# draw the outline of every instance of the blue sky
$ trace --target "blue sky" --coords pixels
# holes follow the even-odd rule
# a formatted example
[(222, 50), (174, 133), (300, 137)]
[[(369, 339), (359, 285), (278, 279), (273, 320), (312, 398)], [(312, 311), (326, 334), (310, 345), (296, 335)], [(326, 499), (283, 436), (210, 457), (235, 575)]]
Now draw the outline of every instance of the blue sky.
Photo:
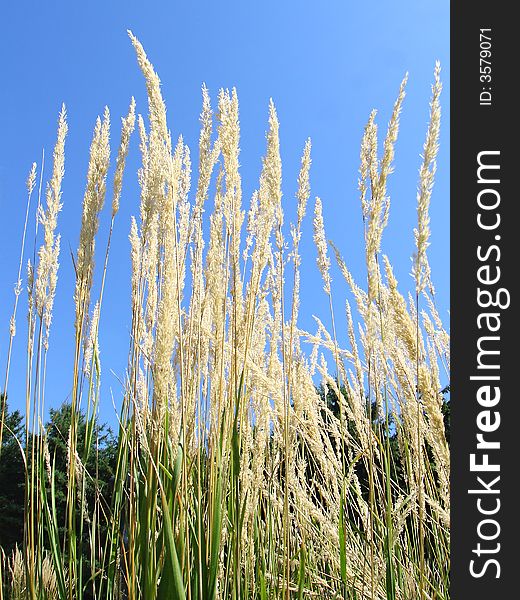
[[(67, 106), (69, 129), (63, 190), (63, 207), (58, 226), (62, 236), (62, 255), (48, 363), (47, 402), (56, 407), (70, 394), (73, 339), (73, 271), (68, 249), (77, 247), (90, 139), (96, 117), (108, 104), (113, 121), (112, 146), (115, 151), (119, 133), (119, 117), (126, 113), (130, 97), (135, 95), (138, 112), (147, 113), (145, 89), (126, 30), (130, 29), (139, 37), (161, 78), (173, 137), (183, 134), (196, 160), (202, 82), (206, 83), (214, 101), (220, 87), (236, 87), (240, 101), (242, 178), (245, 202), (257, 185), (264, 151), (269, 97), (276, 103), (280, 124), (286, 221), (294, 214), (296, 179), (305, 138), (312, 137), (311, 193), (322, 197), (327, 236), (335, 241), (359, 282), (364, 280), (364, 262), (361, 215), (357, 190), (360, 139), (370, 111), (377, 107), (380, 131), (383, 135), (403, 74), (410, 73), (396, 150), (395, 171), (390, 180), (391, 214), (383, 244), (405, 289), (413, 287), (410, 273), (418, 169), (428, 119), (430, 88), (436, 58), (441, 61), (443, 82), (441, 148), (431, 210), (432, 241), (429, 254), (442, 315), (448, 322), (449, 288), (449, 2), (416, 0), (356, 2), (348, 0), (324, 2), (290, 1), (237, 2), (113, 1), (32, 3), (21, 1), (4, 3), (0, 11), (0, 52), (3, 57), (1, 94), (2, 142), (0, 146), (0, 212), (3, 222), (3, 242), (0, 249), (0, 373), (4, 372), (8, 331), (25, 209), (25, 179), (33, 161), (40, 163), (43, 147), (47, 155), (46, 178), (55, 137), (57, 116), (63, 101)], [(128, 233), (131, 215), (139, 213), (136, 174), (139, 163), (137, 140), (134, 136), (116, 224), (102, 316), (100, 341), (103, 378), (102, 418), (113, 419), (111, 393), (118, 406), (127, 354), (130, 309)], [(312, 241), (312, 210), (309, 206), (303, 237), (301, 325), (312, 329), (312, 313), (328, 321), (328, 305), (323, 294)], [(22, 408), (24, 383), (24, 332), (26, 301), (22, 295), (9, 389), (10, 407)], [(346, 287), (336, 269), (333, 276), (336, 313), (343, 314)], [(108, 203), (99, 234), (97, 263), (101, 265), (110, 216)], [(34, 219), (30, 220), (28, 253), (32, 257)]]

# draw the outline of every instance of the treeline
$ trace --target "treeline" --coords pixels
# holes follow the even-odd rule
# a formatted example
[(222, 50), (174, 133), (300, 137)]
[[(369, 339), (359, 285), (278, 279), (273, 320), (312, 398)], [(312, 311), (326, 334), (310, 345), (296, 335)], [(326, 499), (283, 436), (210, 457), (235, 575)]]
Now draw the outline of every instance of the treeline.
[[(17, 547), (22, 548), (24, 532), (24, 508), (26, 504), (26, 476), (25, 461), (29, 459), (32, 451), (39, 446), (39, 437), (26, 432), (24, 417), (19, 410), (10, 411), (6, 402), (4, 424), (4, 432), (0, 457), (0, 547), (7, 556)], [(85, 470), (88, 475), (86, 486), (87, 506), (91, 515), (97, 499), (109, 504), (116, 463), (117, 439), (107, 424), (96, 423), (91, 441), (91, 448)], [(49, 419), (45, 426), (46, 455), (55, 467), (54, 481), (56, 508), (58, 523), (63, 533), (66, 519), (67, 481), (67, 467), (68, 459), (67, 444), (71, 418), (71, 404), (64, 403), (58, 408), (49, 410)], [(78, 447), (83, 448), (85, 443), (86, 421), (84, 413), (79, 415)]]
[[(5, 557), (11, 556), (16, 547), (23, 548), (25, 509), (27, 503), (26, 492), (26, 476), (25, 461), (30, 462), (31, 451), (39, 447), (40, 437), (26, 432), (24, 416), (18, 410), (10, 411), (5, 401), (4, 431), (0, 459), (0, 549)], [(111, 506), (117, 461), (118, 441), (107, 424), (96, 422), (86, 465), (86, 515), (93, 515), (95, 510), (106, 512), (104, 517), (99, 520), (100, 543), (104, 542)], [(66, 536), (68, 463), (67, 444), (71, 421), (71, 405), (65, 403), (57, 409), (51, 409), (44, 429), (46, 462), (53, 465), (55, 502), (60, 539), (64, 540)], [(397, 435), (397, 424), (391, 416), (382, 416), (375, 406), (366, 405), (366, 414), (371, 415), (372, 427), (379, 440), (387, 439), (390, 459), (390, 477), (398, 491), (406, 487)], [(337, 394), (332, 388), (320, 385), (316, 389), (332, 418), (340, 418), (340, 408)], [(369, 474), (364, 460), (358, 460), (354, 465), (362, 496), (368, 499), (370, 487)], [(447, 443), (450, 439), (450, 415), (449, 386), (440, 391)], [(308, 456), (306, 447), (303, 443), (297, 445), (297, 453), (308, 464), (306, 476), (311, 490), (314, 477), (312, 457)], [(85, 443), (87, 422), (84, 414), (79, 414), (77, 435), (77, 448), (83, 450)], [(87, 574), (92, 568), (87, 536), (83, 545), (83, 568)], [(345, 439), (356, 440), (357, 435), (355, 424), (347, 419), (347, 434)], [(345, 517), (353, 521), (357, 520), (354, 508), (346, 505)], [(316, 489), (312, 495), (314, 503), (320, 503), (320, 492)], [(84, 598), (91, 598), (92, 591), (87, 583)], [(351, 458), (348, 447), (344, 447), (339, 453)], [(429, 555), (428, 534), (426, 540), (426, 555)], [(341, 393), (346, 397), (346, 390), (340, 386)], [(363, 530), (363, 523), (359, 522), (358, 527)], [(331, 443), (336, 444), (337, 440), (331, 439)], [(85, 518), (78, 514), (77, 519)], [(427, 453), (431, 452), (426, 444)], [(43, 545), (49, 547), (47, 541)]]
[[(19, 410), (9, 411), (6, 402), (3, 439), (0, 460), (0, 547), (7, 556), (13, 551), (16, 545), (22, 547), (24, 530), (25, 482), (24, 456), (28, 457), (34, 444), (37, 448), (37, 440), (30, 433), (27, 437), (23, 417)], [(87, 503), (90, 513), (94, 507), (96, 496), (109, 508), (111, 497), (111, 487), (113, 482), (117, 456), (117, 439), (107, 424), (96, 422), (92, 443), (85, 471), (90, 475), (87, 482)], [(67, 442), (71, 416), (71, 404), (64, 403), (60, 408), (49, 410), (49, 419), (45, 426), (48, 455), (55, 466), (55, 489), (58, 523), (64, 527), (66, 517), (67, 479)], [(395, 426), (391, 418), (386, 422), (372, 406), (371, 412), (374, 428), (388, 428), (389, 445), (391, 454), (395, 456), (399, 451)], [(333, 389), (320, 386), (316, 389), (334, 416), (339, 418), (339, 404), (337, 395)], [(440, 391), (443, 399), (443, 409), (446, 438), (449, 444), (450, 438), (450, 415), (449, 386)], [(86, 421), (84, 413), (79, 415), (78, 447), (83, 448), (85, 441)], [(364, 471), (363, 462), (359, 462), (356, 468), (363, 492), (368, 489), (368, 476)], [(355, 437), (354, 424), (348, 423), (349, 433)], [(393, 479), (400, 479), (401, 473), (393, 472)], [(392, 465), (400, 464), (399, 460), (392, 460)], [(343, 395), (345, 390), (341, 388)]]

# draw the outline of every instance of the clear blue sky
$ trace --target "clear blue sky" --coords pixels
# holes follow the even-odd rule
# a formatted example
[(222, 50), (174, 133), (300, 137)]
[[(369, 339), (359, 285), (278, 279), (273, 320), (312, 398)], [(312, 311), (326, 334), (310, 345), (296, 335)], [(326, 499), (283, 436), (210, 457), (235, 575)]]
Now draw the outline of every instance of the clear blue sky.
[[(389, 186), (392, 203), (390, 221), (383, 244), (403, 285), (413, 287), (410, 275), (418, 168), (428, 119), (430, 88), (435, 60), (441, 60), (444, 86), (441, 143), (436, 184), (432, 200), (430, 260), (442, 315), (448, 321), (449, 291), (449, 4), (447, 0), (366, 1), (340, 0), (329, 1), (195, 2), (155, 1), (3, 2), (0, 12), (0, 52), (3, 59), (0, 92), (1, 137), (0, 154), (0, 213), (3, 223), (3, 239), (0, 248), (0, 373), (4, 372), (8, 331), (25, 209), (25, 179), (33, 161), (40, 163), (42, 148), (46, 150), (48, 176), (58, 114), (62, 101), (67, 105), (69, 127), (60, 229), (62, 237), (62, 254), (48, 362), (47, 403), (56, 406), (70, 393), (73, 338), (73, 271), (68, 249), (77, 247), (89, 145), (95, 118), (108, 105), (112, 113), (114, 149), (119, 138), (119, 117), (125, 115), (131, 95), (135, 95), (138, 112), (147, 113), (145, 89), (126, 30), (131, 28), (143, 44), (162, 80), (172, 135), (183, 133), (196, 161), (202, 81), (207, 85), (214, 100), (220, 87), (237, 87), (240, 104), (242, 133), (241, 160), (245, 201), (257, 186), (266, 137), (268, 98), (274, 98), (280, 122), (285, 204), (291, 217), (301, 152), (307, 136), (313, 141), (312, 192), (323, 199), (327, 236), (337, 243), (358, 281), (363, 282), (364, 265), (361, 217), (357, 190), (360, 139), (371, 108), (376, 108), (382, 136), (403, 74), (410, 72), (394, 169)], [(100, 346), (104, 381), (101, 416), (112, 421), (111, 389), (117, 406), (121, 397), (120, 379), (126, 364), (130, 310), (128, 233), (131, 214), (138, 214), (136, 171), (139, 165), (137, 141), (134, 136), (113, 242), (101, 326)], [(313, 328), (311, 314), (317, 314), (328, 324), (328, 308), (315, 262), (310, 205), (304, 230), (301, 316), (302, 327)], [(9, 392), (11, 408), (23, 406), (26, 298), (21, 296)], [(346, 286), (335, 269), (333, 281), (337, 315), (343, 315)], [(102, 252), (106, 240), (109, 210), (108, 202), (96, 248)]]

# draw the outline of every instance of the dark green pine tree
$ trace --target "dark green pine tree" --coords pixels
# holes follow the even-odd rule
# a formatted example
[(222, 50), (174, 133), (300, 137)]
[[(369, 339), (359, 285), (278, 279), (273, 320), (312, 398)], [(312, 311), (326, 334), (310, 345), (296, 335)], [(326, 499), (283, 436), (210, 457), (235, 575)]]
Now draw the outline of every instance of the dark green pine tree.
[[(19, 411), (9, 412), (6, 400), (4, 427), (0, 460), (0, 546), (6, 553), (10, 553), (14, 548), (16, 544), (21, 544), (23, 536), (25, 468), (21, 449), (19, 444), (24, 444), (25, 438), (24, 418)], [(2, 396), (1, 401), (3, 405), (4, 398)]]
[[(6, 554), (10, 553), (17, 543), (20, 547), (23, 542), (25, 469), (21, 446), (25, 447), (25, 435), (24, 418), (18, 409), (10, 413), (6, 402), (4, 428), (0, 461), (0, 546)], [(92, 515), (96, 499), (108, 508), (111, 498), (111, 484), (113, 480), (116, 461), (117, 441), (108, 425), (95, 422), (86, 467), (89, 476), (86, 480), (86, 498), (89, 515)], [(66, 403), (57, 409), (51, 409), (49, 420), (46, 426), (48, 449), (55, 471), (56, 511), (61, 534), (63, 535), (66, 518), (67, 478), (67, 442), (71, 419), (71, 405)], [(84, 414), (80, 413), (78, 419), (78, 437), (77, 452), (83, 458), (86, 433), (86, 419)], [(85, 541), (88, 542), (88, 526), (85, 530)], [(101, 531), (103, 535), (104, 524), (100, 522)]]
[[(91, 520), (97, 502), (101, 504), (103, 509), (99, 511), (98, 532), (98, 542), (104, 543), (107, 533), (107, 524), (102, 516), (110, 512), (111, 493), (116, 465), (117, 441), (109, 427), (96, 421), (94, 425), (88, 453), (84, 452), (88, 427), (86, 415), (79, 412), (77, 426), (77, 453), (84, 463), (87, 474), (85, 478), (86, 491), (85, 495), (88, 516)], [(66, 518), (67, 486), (67, 443), (71, 420), (71, 405), (66, 403), (57, 409), (50, 409), (50, 419), (46, 426), (47, 440), (51, 460), (54, 466), (57, 520), (61, 539), (64, 539)], [(92, 571), (89, 534), (90, 523), (83, 522), (83, 538), (78, 540), (79, 544), (78, 550), (83, 554), (84, 581), (86, 584), (83, 597), (88, 600), (94, 597), (90, 576)], [(80, 520), (83, 516), (78, 509), (76, 515), (77, 519), (76, 528), (80, 532)], [(89, 457), (84, 461), (86, 453)], [(96, 564), (97, 569), (101, 566)]]
[[(89, 514), (92, 514), (96, 497), (102, 502), (110, 504), (110, 484), (113, 479), (116, 461), (117, 441), (108, 425), (95, 422), (92, 438), (85, 467), (88, 474), (86, 481), (86, 497)], [(66, 516), (67, 480), (67, 442), (71, 421), (71, 404), (64, 403), (57, 409), (51, 409), (49, 421), (46, 426), (49, 451), (55, 470), (56, 506), (59, 525), (64, 527)], [(85, 441), (87, 426), (85, 414), (81, 412), (78, 417), (77, 434), (77, 452), (81, 459), (84, 455)]]

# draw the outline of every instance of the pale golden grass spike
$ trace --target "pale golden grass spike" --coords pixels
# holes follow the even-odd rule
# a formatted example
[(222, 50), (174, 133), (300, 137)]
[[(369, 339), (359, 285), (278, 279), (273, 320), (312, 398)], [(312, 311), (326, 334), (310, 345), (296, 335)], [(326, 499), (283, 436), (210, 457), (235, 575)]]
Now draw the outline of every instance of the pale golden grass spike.
[(167, 144), (167, 150), (171, 153), (171, 145), (169, 133), (166, 120), (166, 107), (160, 89), (160, 80), (146, 54), (142, 45), (129, 29), (128, 34), (135, 49), (138, 63), (141, 70), (145, 78), (147, 90), (149, 106), (149, 116), (151, 125), (151, 129), (163, 142)]
[(364, 319), (367, 313), (368, 295), (361, 287), (357, 285), (350, 271), (341, 255), (339, 250), (333, 242), (328, 241), (334, 252), (335, 257), (341, 272), (345, 280), (349, 286), (355, 298), (358, 311)]
[(76, 288), (75, 292), (76, 312), (76, 326), (78, 333), (83, 331), (83, 320), (89, 309), (90, 301), (90, 293), (93, 281), (95, 245), (95, 239), (99, 226), (99, 216), (104, 204), (106, 192), (106, 180), (110, 158), (110, 114), (106, 106), (103, 118), (97, 117), (91, 144), (86, 187), (84, 196), (81, 226), (76, 263)]
[(135, 126), (135, 99), (132, 97), (129, 109), (127, 116), (122, 118), (121, 140), (116, 161), (116, 171), (114, 177), (112, 208), (112, 216), (114, 217), (119, 209), (119, 202), (121, 194), (123, 177), (127, 155), (128, 155), (130, 138)]
[(98, 353), (98, 332), (100, 309), (99, 301), (97, 302), (94, 308), (90, 323), (89, 333), (87, 338), (86, 343), (83, 361), (84, 361), (83, 370), (86, 376), (90, 378), (91, 372), (91, 365), (94, 353), (94, 352)]
[(360, 155), (360, 177), (357, 185), (361, 195), (361, 203), (363, 220), (366, 224), (369, 215), (370, 205), (370, 198), (366, 199), (369, 191), (370, 176), (373, 164), (377, 162), (377, 126), (375, 122), (377, 111), (373, 110), (370, 115), (368, 122), (365, 126), (361, 144)]
[[(419, 359), (419, 354), (423, 354), (421, 345), (418, 352), (417, 345), (422, 339), (417, 339), (415, 323), (408, 309), (406, 301), (398, 290), (397, 281), (394, 275), (392, 267), (388, 257), (384, 255), (383, 258), (389, 290), (389, 302), (390, 308), (389, 315), (393, 320), (395, 331), (397, 336), (406, 348), (407, 354), (406, 358), (414, 365)], [(413, 380), (409, 383), (413, 387)]]
[(251, 226), (255, 240), (252, 256), (252, 263), (250, 281), (248, 285), (245, 315), (246, 336), (245, 355), (246, 359), (254, 329), (256, 316), (255, 311), (256, 304), (262, 289), (262, 279), (267, 266), (266, 285), (270, 283), (270, 265), (274, 265), (271, 243), (271, 234), (278, 221), (280, 224), (281, 180), (282, 175), (279, 140), (279, 125), (274, 104), (271, 99), (269, 107), (269, 127), (266, 135), (267, 143), (266, 153), (262, 160), (262, 171), (260, 177), (260, 186), (258, 192), (258, 206), (257, 213)]
[(418, 225), (414, 232), (415, 236), (416, 252), (414, 256), (413, 273), (416, 284), (416, 294), (422, 293), (428, 281), (430, 272), (426, 253), (429, 244), (430, 230), (429, 208), (436, 170), (436, 159), (439, 147), (440, 121), (441, 112), (440, 105), (440, 96), (442, 89), (442, 84), (440, 80), (440, 63), (436, 62), (434, 74), (434, 82), (432, 86), (432, 96), (430, 104), (430, 118), (424, 148), (423, 160), (419, 173), (419, 182), (417, 196), (417, 211)]
[(308, 200), (310, 196), (310, 180), (311, 156), (311, 140), (307, 138), (301, 160), (301, 166), (298, 177), (298, 187), (296, 196), (298, 200), (297, 217), (297, 223), (296, 230), (299, 234), (297, 240), (299, 241), (301, 234), (301, 227), (303, 219), (305, 215)]
[(387, 195), (387, 182), (388, 176), (393, 172), (393, 163), (395, 152), (395, 145), (398, 137), (399, 127), (399, 120), (405, 95), (405, 90), (408, 78), (408, 74), (406, 74), (401, 83), (398, 95), (394, 105), (383, 147), (383, 155), (381, 161), (379, 180), (378, 185), (379, 189), (378, 193), (381, 197), (384, 204), (381, 230), (385, 229), (389, 216), (390, 199)]
[(207, 197), (209, 187), (212, 173), (220, 152), (220, 138), (217, 138), (212, 146), (211, 140), (213, 129), (213, 113), (211, 107), (209, 92), (205, 84), (202, 87), (203, 104), (200, 116), (201, 129), (199, 139), (199, 174), (196, 198), (196, 206), (199, 211)]
[(321, 199), (317, 196), (315, 203), (313, 227), (314, 225), (314, 240), (317, 250), (317, 264), (324, 282), (324, 290), (327, 294), (331, 294), (330, 258), (328, 257), (327, 244), (324, 225), (322, 204)]
[(294, 262), (293, 282), (291, 316), (288, 346), (289, 355), (290, 359), (288, 373), (289, 386), (288, 395), (291, 395), (292, 382), (291, 381), (293, 352), (298, 352), (299, 348), (299, 340), (295, 339), (300, 301), (300, 268), (301, 258), (299, 252), (299, 248), (302, 232), (302, 223), (306, 212), (307, 204), (310, 194), (310, 178), (309, 176), (311, 164), (311, 140), (307, 139), (301, 159), (301, 165), (298, 177), (298, 186), (296, 195), (297, 201), (297, 216), (296, 225), (291, 222), (292, 251), (289, 256)]
[(36, 181), (36, 177), (37, 165), (34, 161), (32, 165), (27, 179), (26, 181), (26, 185), (27, 191), (29, 195), (33, 192), (35, 185)]
[(58, 275), (60, 248), (61, 236), (57, 234), (52, 252), (49, 272), (48, 277), (48, 285), (47, 296), (43, 316), (43, 320), (45, 327), (45, 333), (43, 341), (44, 349), (48, 349), (49, 336), (54, 302), (56, 291)]
[(164, 254), (162, 268), (161, 294), (158, 306), (157, 326), (153, 368), (154, 382), (154, 399), (163, 416), (169, 400), (169, 391), (173, 382), (173, 370), (171, 361), (174, 353), (176, 339), (179, 340), (181, 335), (178, 299), (179, 289), (179, 254), (175, 215), (179, 199), (180, 186), (184, 148), (182, 137), (177, 144), (174, 155), (170, 157), (167, 174), (168, 178), (168, 186), (166, 195), (161, 201), (159, 214), (160, 224), (160, 238)]
[(64, 156), (65, 140), (68, 130), (65, 107), (63, 104), (59, 117), (57, 139), (53, 155), (53, 168), (52, 175), (46, 190), (46, 208), (39, 206), (38, 218), (43, 227), (44, 235), (44, 241), (38, 253), (38, 262), (34, 284), (34, 301), (37, 314), (42, 318), (45, 309), (53, 300), (48, 295), (51, 272), (57, 272), (56, 230), (58, 214), (61, 209), (61, 186), (64, 173), (65, 154)]

